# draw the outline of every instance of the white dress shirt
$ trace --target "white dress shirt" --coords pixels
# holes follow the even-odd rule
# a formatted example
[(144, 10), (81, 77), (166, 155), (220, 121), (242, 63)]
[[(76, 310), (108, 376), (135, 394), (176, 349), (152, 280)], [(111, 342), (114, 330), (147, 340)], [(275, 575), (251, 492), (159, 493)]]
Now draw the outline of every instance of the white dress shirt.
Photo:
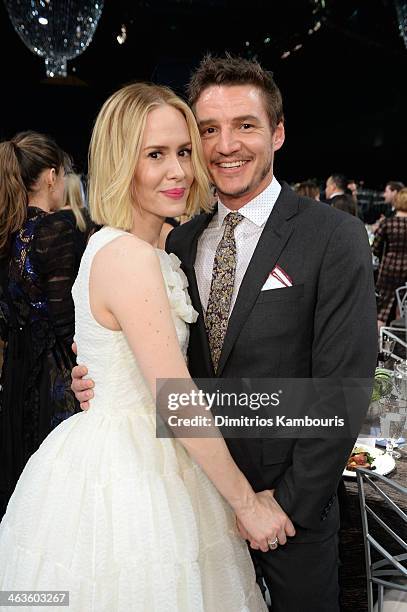
[[(267, 220), (281, 191), (281, 186), (274, 176), (268, 187), (260, 194), (237, 211), (245, 218), (235, 227), (234, 233), (236, 244), (236, 257), (237, 257), (234, 286), (230, 311), (232, 312), (240, 286), (256, 247)], [(196, 258), (194, 265), (202, 308), (205, 314), (209, 298), (214, 260), (216, 249), (224, 233), (224, 227), (223, 223), (228, 213), (233, 212), (218, 200), (218, 209), (208, 226), (201, 235), (198, 242)]]

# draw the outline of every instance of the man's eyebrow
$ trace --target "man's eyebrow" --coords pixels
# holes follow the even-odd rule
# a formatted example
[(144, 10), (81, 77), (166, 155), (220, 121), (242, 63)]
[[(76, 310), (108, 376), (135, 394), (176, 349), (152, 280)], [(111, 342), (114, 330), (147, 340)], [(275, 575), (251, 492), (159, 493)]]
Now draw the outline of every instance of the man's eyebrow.
[(258, 122), (259, 120), (259, 118), (257, 116), (248, 114), (249, 115), (244, 115), (233, 118), (233, 122), (238, 123), (242, 123), (250, 121), (254, 122)]
[[(250, 121), (253, 122), (258, 122), (260, 118), (254, 115), (248, 114), (247, 115), (243, 115), (235, 117), (232, 120), (233, 123), (242, 123)], [(218, 122), (218, 120), (208, 118), (210, 119), (203, 119), (205, 120), (198, 121), (198, 125), (200, 129), (201, 128), (208, 125), (216, 125)]]

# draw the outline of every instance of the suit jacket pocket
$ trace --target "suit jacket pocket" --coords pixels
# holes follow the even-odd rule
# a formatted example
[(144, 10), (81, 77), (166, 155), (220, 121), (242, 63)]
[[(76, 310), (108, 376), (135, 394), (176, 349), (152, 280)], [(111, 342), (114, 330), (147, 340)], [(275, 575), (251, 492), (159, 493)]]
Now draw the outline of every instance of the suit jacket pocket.
[(256, 303), (271, 302), (283, 302), (294, 301), (300, 298), (304, 295), (304, 283), (299, 285), (295, 285), (291, 287), (287, 287), (275, 289), (272, 289), (261, 291), (256, 302)]
[(283, 463), (289, 463), (291, 458), (291, 440), (275, 439), (264, 439), (262, 443), (262, 462), (265, 466)]

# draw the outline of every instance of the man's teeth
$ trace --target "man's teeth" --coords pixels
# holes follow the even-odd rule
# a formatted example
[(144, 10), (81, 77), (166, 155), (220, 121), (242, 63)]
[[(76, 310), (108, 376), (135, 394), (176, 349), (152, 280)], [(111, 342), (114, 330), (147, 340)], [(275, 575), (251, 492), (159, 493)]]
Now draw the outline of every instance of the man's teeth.
[(225, 162), (218, 164), (223, 168), (233, 168), (242, 166), (247, 162), (245, 161), (238, 161), (234, 162)]

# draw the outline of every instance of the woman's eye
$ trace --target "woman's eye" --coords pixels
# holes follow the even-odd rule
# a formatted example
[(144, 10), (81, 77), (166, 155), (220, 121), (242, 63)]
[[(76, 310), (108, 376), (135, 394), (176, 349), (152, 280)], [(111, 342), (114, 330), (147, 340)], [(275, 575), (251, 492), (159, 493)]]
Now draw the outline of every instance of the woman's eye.
[(189, 157), (191, 154), (191, 149), (189, 148), (185, 148), (180, 151), (179, 154), (182, 157)]
[(161, 152), (157, 151), (152, 151), (154, 152), (149, 153), (149, 157), (153, 159), (159, 159), (161, 156), (162, 155)]

